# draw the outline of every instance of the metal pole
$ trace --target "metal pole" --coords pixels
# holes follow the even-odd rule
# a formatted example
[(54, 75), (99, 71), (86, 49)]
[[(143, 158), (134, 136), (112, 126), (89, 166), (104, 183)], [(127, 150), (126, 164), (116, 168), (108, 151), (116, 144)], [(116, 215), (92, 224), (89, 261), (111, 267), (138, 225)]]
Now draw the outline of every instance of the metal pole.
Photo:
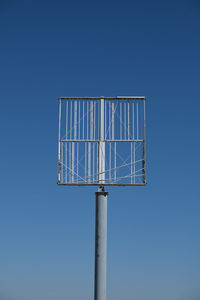
[(100, 186), (98, 190), (95, 194), (96, 194), (96, 217), (95, 240), (95, 279), (94, 296), (94, 300), (106, 300), (106, 271), (107, 249), (107, 197), (108, 193), (106, 192), (105, 191), (103, 186)]

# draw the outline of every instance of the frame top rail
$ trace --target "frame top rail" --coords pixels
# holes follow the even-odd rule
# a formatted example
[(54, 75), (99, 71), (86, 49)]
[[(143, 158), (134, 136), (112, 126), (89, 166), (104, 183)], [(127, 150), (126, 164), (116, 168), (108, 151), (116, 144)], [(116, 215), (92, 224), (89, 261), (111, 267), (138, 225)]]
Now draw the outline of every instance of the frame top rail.
[(140, 96), (124, 96), (108, 97), (101, 96), (99, 97), (59, 97), (59, 100), (98, 100), (102, 99), (109, 100), (130, 100), (128, 99), (133, 100), (146, 100), (146, 97), (142, 96), (138, 97)]

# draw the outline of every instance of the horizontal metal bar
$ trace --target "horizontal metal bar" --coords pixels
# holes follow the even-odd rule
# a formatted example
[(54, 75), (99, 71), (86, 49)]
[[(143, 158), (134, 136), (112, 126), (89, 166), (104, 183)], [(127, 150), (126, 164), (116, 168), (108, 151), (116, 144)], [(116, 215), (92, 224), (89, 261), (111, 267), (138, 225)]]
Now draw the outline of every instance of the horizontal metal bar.
[(145, 183), (125, 184), (118, 184), (106, 183), (102, 184), (96, 183), (88, 183), (84, 184), (74, 183), (57, 183), (58, 185), (63, 186), (67, 185), (70, 186), (144, 186), (147, 184)]
[(59, 100), (99, 100), (103, 98), (100, 97), (59, 97)]
[(67, 139), (62, 139), (64, 140), (60, 140), (60, 142), (93, 142), (97, 143), (101, 140), (96, 140), (92, 139), (94, 140), (87, 139), (84, 139), (80, 140), (82, 139), (77, 140)]
[(146, 100), (146, 97), (142, 96), (143, 97), (135, 96), (117, 96), (115, 97), (59, 97), (59, 100), (98, 100), (102, 99), (109, 100)]
[[(78, 140), (70, 139), (65, 140), (67, 139), (63, 139), (58, 142), (96, 142), (96, 143), (100, 142), (100, 140), (93, 140), (95, 139), (91, 140), (87, 139), (81, 140), (82, 139)], [(140, 139), (136, 140), (127, 139), (125, 140), (111, 140), (105, 139), (107, 140), (101, 140), (102, 143), (103, 142), (144, 142), (144, 140), (138, 140)]]
[(128, 99), (132, 99), (135, 100), (133, 99), (138, 100), (146, 100), (146, 97), (144, 96), (117, 96), (116, 99), (125, 99), (123, 100)]

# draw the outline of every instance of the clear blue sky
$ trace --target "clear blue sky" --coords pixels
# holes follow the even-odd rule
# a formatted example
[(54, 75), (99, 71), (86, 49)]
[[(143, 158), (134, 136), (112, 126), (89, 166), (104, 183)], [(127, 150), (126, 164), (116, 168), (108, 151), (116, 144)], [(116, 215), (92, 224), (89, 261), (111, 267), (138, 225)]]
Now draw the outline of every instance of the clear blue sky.
[(199, 157), (200, 99), (200, 0), (174, 1), (88, 1), (0, 0), (0, 89), (1, 109), (0, 113), (1, 135), (0, 242), (0, 300), (84, 300), (93, 299), (94, 250), (94, 193), (97, 188), (66, 188), (56, 186), (57, 175), (58, 96), (90, 96), (145, 95), (147, 99), (147, 186), (139, 188), (109, 188), (108, 219), (108, 300), (200, 300), (200, 208), (199, 175), (200, 161)]

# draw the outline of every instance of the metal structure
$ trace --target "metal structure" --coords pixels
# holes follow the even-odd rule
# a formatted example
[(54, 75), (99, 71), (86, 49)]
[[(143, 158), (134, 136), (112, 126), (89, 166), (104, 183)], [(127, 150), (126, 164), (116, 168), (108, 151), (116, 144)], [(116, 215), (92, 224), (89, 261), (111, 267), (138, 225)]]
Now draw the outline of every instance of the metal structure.
[(103, 186), (142, 186), (146, 184), (146, 133), (145, 110), (145, 97), (61, 97), (59, 100), (59, 130), (58, 153), (58, 185), (72, 185), (76, 186), (93, 185), (99, 186), (96, 196), (95, 259), (95, 283), (94, 300), (106, 300), (106, 260), (107, 238), (107, 193)]
[(58, 172), (58, 184), (66, 185), (145, 185), (146, 181), (145, 158), (145, 97), (90, 97), (76, 98), (64, 97), (59, 99), (59, 138), (58, 161), (59, 165)]

